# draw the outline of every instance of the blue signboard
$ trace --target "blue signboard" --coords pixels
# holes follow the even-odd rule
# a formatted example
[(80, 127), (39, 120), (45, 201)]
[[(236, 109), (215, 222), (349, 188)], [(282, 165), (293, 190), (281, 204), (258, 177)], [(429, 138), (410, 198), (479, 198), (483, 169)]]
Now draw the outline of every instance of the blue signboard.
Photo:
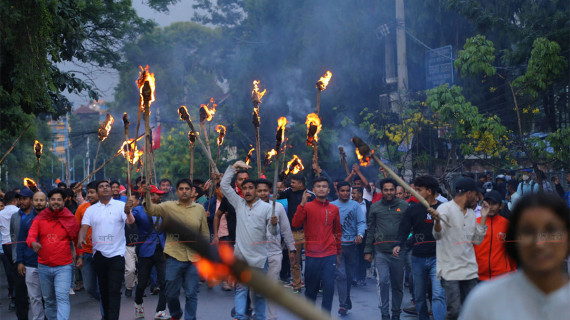
[(446, 83), (450, 85), (454, 84), (453, 49), (451, 45), (446, 46), (426, 51), (425, 61), (426, 71), (426, 89), (432, 89)]

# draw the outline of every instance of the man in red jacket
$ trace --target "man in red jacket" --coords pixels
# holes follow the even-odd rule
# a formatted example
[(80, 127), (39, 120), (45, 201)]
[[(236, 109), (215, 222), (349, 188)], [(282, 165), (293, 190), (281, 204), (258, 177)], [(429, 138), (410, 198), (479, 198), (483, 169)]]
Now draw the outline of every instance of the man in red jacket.
[[(509, 223), (508, 220), (499, 214), (504, 205), (503, 198), (498, 191), (493, 190), (485, 194), (484, 199), (489, 208), (489, 213), (486, 222), (487, 230), (483, 242), (479, 245), (474, 245), (475, 252), (478, 265), (478, 271), (479, 279), (485, 281), (515, 270), (517, 265), (509, 258), (505, 250), (505, 239)], [(477, 218), (478, 224), (482, 218)]]
[(33, 221), (26, 240), (27, 245), (38, 253), (38, 270), (42, 295), (45, 302), (45, 315), (49, 320), (56, 319), (69, 319), (70, 310), (69, 295), (69, 289), (71, 285), (72, 271), (72, 253), (70, 242), (76, 244), (79, 227), (74, 215), (64, 206), (64, 200), (67, 196), (63, 189), (53, 189), (48, 195), (49, 201), (49, 208), (44, 209)]
[(321, 281), (323, 291), (322, 308), (330, 313), (332, 308), (332, 302), (334, 293), (335, 271), (339, 263), (341, 248), (341, 238), (342, 232), (338, 207), (329, 203), (327, 196), (330, 191), (329, 182), (324, 176), (314, 180), (313, 191), (317, 197), (314, 201), (307, 203), (311, 194), (305, 191), (292, 221), (292, 227), (297, 228), (304, 227), (306, 260), (305, 273), (305, 296), (315, 302)]

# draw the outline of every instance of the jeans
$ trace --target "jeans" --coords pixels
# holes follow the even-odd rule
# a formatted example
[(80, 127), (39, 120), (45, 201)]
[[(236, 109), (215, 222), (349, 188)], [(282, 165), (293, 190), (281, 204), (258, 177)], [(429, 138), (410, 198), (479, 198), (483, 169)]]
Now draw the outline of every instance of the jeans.
[(426, 295), (429, 295), (429, 282), (431, 279), (432, 309), (434, 320), (442, 320), (445, 318), (446, 310), (446, 304), (445, 293), (440, 281), (437, 278), (436, 261), (436, 257), (417, 257), (412, 255), (412, 273), (414, 284), (416, 308), (418, 312), (418, 320), (430, 320), (426, 299)]
[(394, 257), (391, 253), (387, 253), (376, 251), (374, 259), (375, 264), (378, 274), (378, 288), (382, 319), (390, 319), (390, 309), (389, 305), (390, 299), (389, 295), (391, 287), (392, 297), (392, 319), (399, 319), (401, 311), (401, 305), (403, 297), (403, 289), (404, 263), (401, 257)]
[(447, 311), (446, 319), (450, 320), (454, 320), (458, 318), (460, 311), (461, 307), (470, 291), (477, 285), (479, 281), (478, 278), (467, 280), (446, 280), (442, 278), (441, 280), (441, 284), (445, 291)]
[[(240, 283), (238, 283), (236, 287), (235, 298), (234, 302), (235, 304), (235, 319), (240, 320), (250, 319), (246, 317), (246, 311), (248, 304), (248, 295), (252, 295), (254, 298), (252, 299), (255, 306), (255, 320), (266, 320), (266, 298), (259, 294), (254, 292), (250, 293), (248, 287)], [(257, 268), (257, 270), (266, 273), (268, 268), (267, 261), (263, 270)]]
[(358, 253), (356, 244), (352, 244), (350, 245), (342, 245), (341, 249), (340, 264), (336, 270), (336, 281), (340, 307), (348, 310), (352, 308), (352, 304), (350, 298), (350, 294), (353, 276), (355, 272), (358, 261)]
[(294, 231), (292, 232), (294, 240), (296, 252), (295, 260), (295, 264), (291, 264), (292, 283), (292, 287), (297, 290), (300, 290), (302, 287), (302, 276), (301, 272), (302, 268), (301, 262), (302, 263), (301, 255), (303, 248), (305, 240), (304, 231), (303, 230), (299, 231)]
[(357, 265), (355, 273), (353, 277), (356, 281), (365, 281), (366, 279), (366, 274), (367, 268), (371, 267), (370, 266), (370, 262), (364, 259), (364, 249), (366, 245), (365, 242), (366, 236), (366, 232), (362, 242), (362, 243), (356, 245), (357, 247)]
[(332, 302), (334, 294), (335, 273), (337, 260), (336, 255), (333, 255), (319, 258), (311, 257), (306, 257), (305, 276), (306, 283), (305, 288), (305, 296), (310, 300), (315, 301), (322, 282), (322, 288), (323, 292), (322, 297), (322, 308), (330, 313), (332, 308)]
[(170, 313), (173, 318), (181, 318), (183, 313), (180, 306), (179, 296), (181, 287), (184, 289), (185, 299), (185, 307), (184, 311), (185, 320), (195, 320), (197, 311), (198, 293), (199, 280), (196, 266), (191, 261), (183, 262), (179, 261), (171, 257), (166, 257), (166, 275), (165, 277), (166, 299)]
[(407, 246), (403, 246), (401, 250), (399, 254), (399, 255), (403, 261), (404, 265), (404, 282), (408, 282), (408, 286), (410, 294), (412, 298), (415, 302), (414, 286), (414, 282), (412, 274), (411, 260), (412, 254), (412, 249)]
[(83, 266), (81, 270), (83, 280), (83, 284), (86, 291), (94, 298), (100, 301), (100, 293), (94, 266), (93, 253), (83, 253)]
[(33, 320), (43, 320), (45, 316), (44, 308), (42, 300), (42, 295), (39, 275), (38, 268), (29, 267), (25, 267), (26, 272), (25, 277), (26, 284), (29, 297)]
[[(282, 263), (283, 256), (280, 252), (280, 254), (272, 255), (268, 257), (268, 267), (267, 274), (268, 278), (278, 281), (279, 280)], [(267, 320), (276, 320), (278, 317), (277, 309), (277, 305), (271, 302), (267, 302)]]
[(157, 286), (160, 288), (156, 312), (166, 310), (166, 297), (165, 282), (166, 262), (163, 253), (158, 244), (152, 257), (138, 257), (138, 280), (135, 293), (135, 304), (143, 304), (143, 294), (152, 273), (153, 267), (156, 267), (157, 275)]
[(125, 263), (125, 258), (119, 255), (108, 258), (104, 256), (99, 252), (96, 252), (93, 259), (100, 291), (101, 302), (103, 307), (103, 320), (118, 320), (120, 312), (121, 288), (124, 275)]
[(69, 288), (70, 288), (72, 269), (71, 264), (53, 267), (41, 264), (38, 264), (38, 270), (42, 295), (45, 303), (45, 315), (48, 320), (65, 320), (69, 319), (70, 313)]

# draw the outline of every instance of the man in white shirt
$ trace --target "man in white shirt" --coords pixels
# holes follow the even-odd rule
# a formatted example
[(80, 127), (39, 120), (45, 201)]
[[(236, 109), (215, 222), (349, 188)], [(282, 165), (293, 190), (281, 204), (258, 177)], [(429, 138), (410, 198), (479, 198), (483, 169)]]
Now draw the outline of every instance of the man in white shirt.
[(124, 276), (126, 244), (125, 233), (125, 222), (130, 225), (136, 223), (131, 211), (134, 202), (130, 199), (126, 205), (121, 201), (112, 199), (111, 184), (107, 181), (99, 181), (96, 186), (99, 201), (86, 210), (82, 220), (79, 236), (79, 248), (86, 244), (85, 237), (90, 226), (92, 230), (92, 235), (94, 258), (94, 266), (99, 286), (104, 316), (104, 320), (118, 320), (120, 311), (121, 288)]
[(485, 224), (489, 209), (486, 204), (481, 211), (481, 222), (477, 225), (475, 214), (472, 208), (478, 199), (478, 189), (474, 180), (469, 178), (461, 178), (456, 182), (455, 187), (456, 194), (453, 200), (440, 205), (436, 210), (429, 207), (428, 211), (435, 222), (432, 234), (437, 241), (436, 251), (437, 265), (437, 276), (445, 290), (447, 309), (447, 319), (457, 319), (462, 305), (469, 292), (478, 284), (478, 267), (473, 245), (478, 245), (483, 241), (487, 228)]
[[(272, 215), (272, 206), (258, 199), (256, 195), (256, 183), (252, 180), (245, 180), (242, 184), (243, 199), (236, 193), (230, 184), (235, 171), (238, 169), (248, 169), (250, 167), (242, 161), (238, 161), (233, 166), (229, 166), (225, 172), (221, 181), (221, 188), (224, 195), (235, 209), (237, 222), (236, 227), (236, 231), (235, 256), (246, 261), (249, 265), (262, 271), (267, 270), (267, 264), (268, 252), (266, 243), (268, 232), (276, 236), (278, 232), (277, 227), (278, 218)], [(235, 304), (236, 319), (241, 320), (245, 319), (245, 315), (248, 290), (246, 286), (238, 284), (236, 289)], [(255, 299), (255, 310), (257, 319), (265, 319), (266, 307), (266, 302), (263, 296), (256, 294)]]
[(19, 211), (18, 205), (20, 204), (15, 192), (9, 190), (4, 197), (5, 205), (4, 209), (0, 211), (0, 230), (2, 246), (4, 253), (0, 254), (0, 258), (3, 265), (8, 285), (9, 295), (12, 298), (9, 307), (11, 311), (15, 309), (14, 292), (14, 279), (16, 270), (13, 264), (10, 229), (11, 216)]

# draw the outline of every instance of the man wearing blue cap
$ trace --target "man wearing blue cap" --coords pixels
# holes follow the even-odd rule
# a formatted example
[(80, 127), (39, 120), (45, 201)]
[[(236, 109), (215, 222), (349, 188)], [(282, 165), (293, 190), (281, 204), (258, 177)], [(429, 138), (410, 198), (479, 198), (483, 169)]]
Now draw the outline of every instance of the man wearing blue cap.
[[(22, 223), (22, 221), (26, 220), (31, 217), (35, 216), (35, 212), (32, 206), (32, 200), (34, 193), (29, 188), (23, 187), (18, 194), (20, 204), (19, 211), (11, 216), (10, 223), (10, 234), (12, 243), (11, 247), (12, 253), (12, 262), (14, 265), (14, 270), (16, 271), (18, 259), (17, 252), (17, 245), (18, 237)], [(14, 289), (16, 313), (18, 319), (27, 319), (29, 309), (28, 304), (28, 293), (25, 278), (25, 274), (14, 272)]]

